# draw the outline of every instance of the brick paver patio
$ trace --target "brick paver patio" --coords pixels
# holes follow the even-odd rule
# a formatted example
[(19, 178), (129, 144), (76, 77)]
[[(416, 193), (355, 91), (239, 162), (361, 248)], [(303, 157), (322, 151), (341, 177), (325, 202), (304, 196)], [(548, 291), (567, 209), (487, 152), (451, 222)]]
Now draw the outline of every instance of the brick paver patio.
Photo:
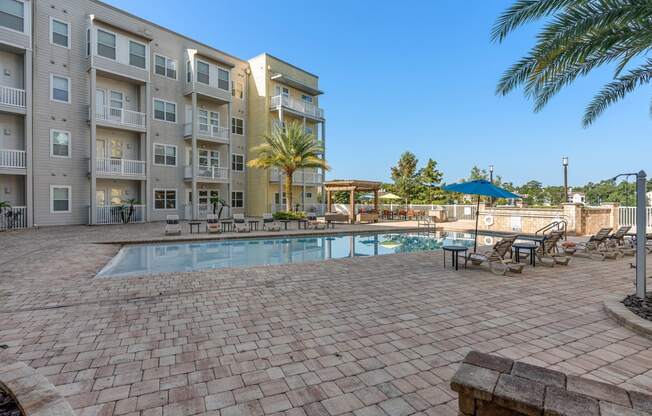
[(575, 258), (568, 267), (526, 269), (525, 274), (500, 277), (479, 269), (454, 271), (442, 269), (442, 253), (415, 253), (291, 265), (172, 274), (125, 279), (93, 279), (93, 275), (114, 255), (119, 246), (92, 242), (117, 240), (121, 235), (160, 235), (161, 225), (138, 225), (123, 227), (68, 227), (0, 233), (0, 344), (52, 381), (80, 415), (175, 415), (208, 414), (226, 416), (284, 414), (291, 416), (314, 415), (456, 415), (455, 395), (447, 385), (460, 360), (472, 348), (644, 391), (652, 390), (652, 342), (612, 323), (602, 310), (601, 300), (608, 294), (630, 292), (633, 276), (628, 259), (602, 262)]

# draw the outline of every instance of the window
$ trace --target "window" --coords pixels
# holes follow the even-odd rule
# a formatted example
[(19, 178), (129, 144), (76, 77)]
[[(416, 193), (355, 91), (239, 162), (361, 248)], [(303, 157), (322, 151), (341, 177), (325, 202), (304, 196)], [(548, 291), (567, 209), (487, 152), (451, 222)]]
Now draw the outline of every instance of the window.
[(244, 171), (244, 155), (240, 154), (232, 154), (232, 170), (235, 171)]
[(122, 92), (116, 91), (111, 91), (110, 94), (110, 107), (113, 108), (122, 109), (123, 107), (124, 96)]
[(244, 135), (244, 120), (239, 118), (233, 117), (232, 116), (231, 130), (232, 134)]
[(20, 32), (24, 32), (24, 5), (22, 1), (12, 0), (0, 0), (0, 26), (2, 26)]
[(98, 29), (97, 32), (97, 55), (114, 60), (116, 59), (116, 36), (108, 32)]
[(146, 46), (140, 43), (129, 40), (129, 63), (130, 65), (145, 69), (146, 67)]
[(176, 209), (176, 189), (154, 189), (154, 210), (163, 210)]
[(199, 162), (199, 166), (204, 167), (219, 167), (219, 151), (208, 150), (204, 150), (200, 149), (198, 152)]
[(304, 196), (306, 197), (304, 198), (311, 199), (312, 197), (312, 192), (305, 192)]
[(241, 82), (232, 81), (232, 96), (237, 98), (239, 99), (243, 99), (244, 97), (244, 84)]
[(66, 77), (51, 74), (51, 100), (54, 101), (66, 103), (70, 103), (70, 79)]
[(232, 193), (231, 202), (231, 206), (234, 208), (243, 208), (244, 206), (244, 195), (242, 191), (233, 191)]
[(177, 80), (177, 61), (166, 57), (161, 55), (155, 55), (155, 74), (163, 76), (173, 79)]
[(219, 68), (218, 69), (218, 88), (228, 91), (229, 89), (230, 82), (229, 81), (229, 71)]
[(154, 99), (154, 119), (174, 123), (176, 123), (176, 103), (166, 101), (157, 99)]
[(173, 145), (154, 144), (154, 164), (162, 166), (177, 166), (177, 147)]
[(311, 103), (313, 102), (313, 97), (308, 95), (302, 95), (302, 97), (301, 97), (304, 102)]
[(59, 157), (70, 158), (70, 133), (66, 131), (50, 130), (51, 156), (55, 157)]
[[(209, 204), (211, 199), (214, 198), (219, 198), (219, 190), (199, 190), (198, 193), (198, 199), (199, 205), (207, 205)], [(190, 201), (188, 202), (192, 203), (191, 196), (191, 192), (189, 193)]]
[(192, 79), (191, 62), (189, 61), (186, 62), (187, 83), (189, 83), (193, 80)]
[(71, 212), (71, 186), (51, 185), (50, 191), (51, 197), (51, 213), (67, 213)]
[(61, 46), (65, 48), (69, 48), (70, 46), (69, 42), (70, 28), (68, 23), (53, 18), (52, 17), (50, 21), (51, 27), (51, 35), (50, 42), (55, 45)]
[(208, 85), (210, 82), (210, 69), (209, 64), (205, 63), (206, 62), (197, 61), (197, 81)]
[(111, 139), (110, 142), (110, 155), (112, 159), (122, 159), (124, 154), (123, 149), (123, 140)]
[(86, 31), (86, 56), (90, 56), (91, 52), (91, 31), (92, 30), (88, 29)]
[(277, 86), (275, 87), (276, 95), (281, 95), (286, 98), (289, 98), (289, 89), (285, 87)]

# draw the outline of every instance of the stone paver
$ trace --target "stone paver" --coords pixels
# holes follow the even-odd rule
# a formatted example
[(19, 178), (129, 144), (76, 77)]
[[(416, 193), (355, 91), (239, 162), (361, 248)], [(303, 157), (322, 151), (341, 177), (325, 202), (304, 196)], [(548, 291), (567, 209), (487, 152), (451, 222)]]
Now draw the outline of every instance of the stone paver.
[[(93, 279), (94, 274), (117, 252), (119, 245), (102, 243), (127, 239), (151, 239), (161, 235), (161, 223), (112, 227), (57, 227), (0, 234), (0, 344), (51, 382), (79, 414), (159, 416), (177, 414), (322, 416), (355, 415), (456, 415), (458, 399), (448, 386), (463, 357), (472, 349), (639, 391), (652, 390), (652, 342), (616, 324), (606, 316), (601, 303), (607, 294), (623, 294), (631, 290), (633, 276), (628, 259), (602, 262), (574, 258), (568, 267), (526, 269), (523, 274), (501, 277), (476, 269), (453, 271), (442, 267), (442, 253), (415, 253), (266, 267), (169, 274), (121, 279)], [(603, 387), (591, 384), (576, 389)], [(641, 409), (652, 405), (637, 401)], [(535, 380), (547, 374), (530, 374)], [(618, 400), (609, 411), (618, 411)], [(338, 232), (352, 228), (340, 225)]]

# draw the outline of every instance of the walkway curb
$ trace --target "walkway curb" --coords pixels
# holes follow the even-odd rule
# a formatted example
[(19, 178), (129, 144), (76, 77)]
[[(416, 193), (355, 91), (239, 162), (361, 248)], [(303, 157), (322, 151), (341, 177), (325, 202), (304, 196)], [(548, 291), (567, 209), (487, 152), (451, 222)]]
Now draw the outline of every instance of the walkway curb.
[(13, 397), (22, 413), (27, 416), (75, 416), (75, 413), (70, 405), (49, 380), (35, 370), (24, 363), (17, 360), (15, 356), (5, 351), (0, 351), (0, 387)]
[(608, 316), (617, 322), (638, 334), (649, 339), (652, 339), (652, 322), (640, 317), (628, 309), (622, 302), (624, 296), (620, 295), (611, 295), (603, 301), (603, 307)]

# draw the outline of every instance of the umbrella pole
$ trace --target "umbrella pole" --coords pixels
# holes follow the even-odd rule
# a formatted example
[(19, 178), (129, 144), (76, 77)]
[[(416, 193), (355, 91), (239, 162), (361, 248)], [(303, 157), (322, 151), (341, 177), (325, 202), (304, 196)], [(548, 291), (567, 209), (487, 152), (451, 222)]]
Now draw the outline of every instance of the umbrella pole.
[(479, 212), (480, 200), (480, 196), (479, 194), (477, 199), (476, 218), (475, 230), (474, 241), (474, 253), (477, 252), (477, 236), (478, 232)]

